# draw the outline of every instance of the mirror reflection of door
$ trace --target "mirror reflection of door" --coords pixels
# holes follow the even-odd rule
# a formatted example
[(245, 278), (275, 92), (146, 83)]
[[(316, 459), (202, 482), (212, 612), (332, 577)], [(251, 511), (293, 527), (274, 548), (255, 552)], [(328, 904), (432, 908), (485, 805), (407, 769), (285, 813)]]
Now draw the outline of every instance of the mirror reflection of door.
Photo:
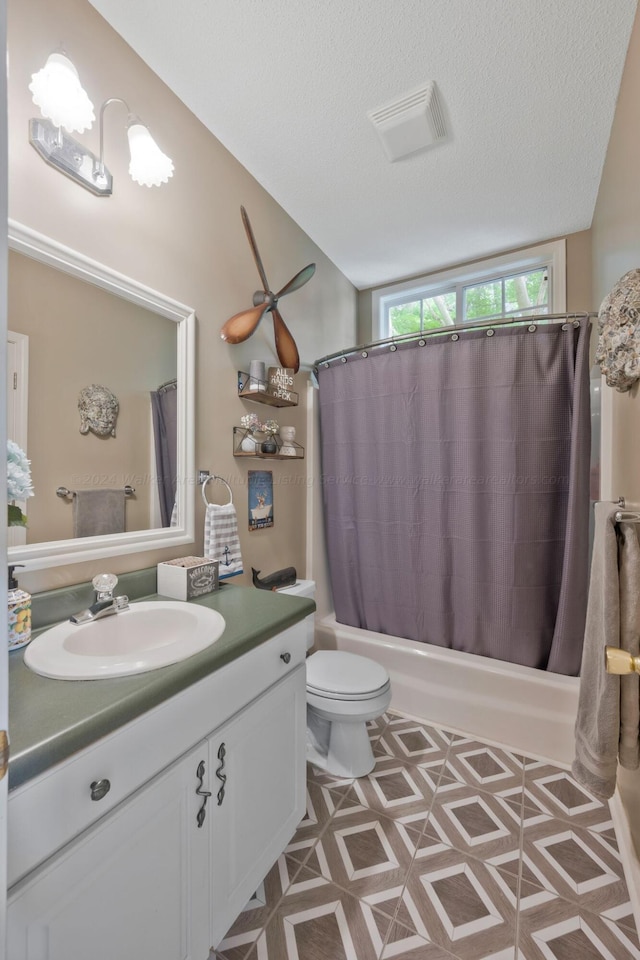
[[(17, 443), (29, 457), (28, 444), (28, 363), (29, 336), (11, 331), (7, 331), (7, 396), (6, 400), (7, 420), (7, 437)], [(22, 527), (8, 527), (7, 546), (21, 545), (26, 543), (26, 530)], [(28, 506), (25, 500), (17, 503), (23, 513), (27, 513)]]

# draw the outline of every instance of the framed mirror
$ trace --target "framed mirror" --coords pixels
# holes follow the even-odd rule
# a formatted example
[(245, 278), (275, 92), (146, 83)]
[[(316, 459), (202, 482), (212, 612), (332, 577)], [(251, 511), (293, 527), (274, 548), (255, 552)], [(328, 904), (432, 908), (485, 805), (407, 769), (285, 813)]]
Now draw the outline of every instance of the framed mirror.
[[(11, 220), (9, 224), (9, 368), (7, 406), (8, 436), (24, 449), (31, 463), (34, 496), (20, 505), (27, 515), (27, 528), (10, 527), (9, 562), (35, 569), (192, 543), (194, 530), (194, 356), (195, 320), (194, 310)], [(97, 512), (104, 509), (105, 517), (95, 527)]]

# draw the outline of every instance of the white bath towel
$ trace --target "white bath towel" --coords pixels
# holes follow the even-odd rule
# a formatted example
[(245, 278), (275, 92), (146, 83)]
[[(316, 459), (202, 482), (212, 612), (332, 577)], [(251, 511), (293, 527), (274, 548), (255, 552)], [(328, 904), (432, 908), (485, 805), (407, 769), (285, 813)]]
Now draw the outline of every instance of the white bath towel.
[(231, 503), (222, 505), (208, 504), (206, 509), (204, 531), (204, 553), (205, 557), (219, 561), (219, 579), (225, 579), (243, 573), (243, 568), (238, 531), (237, 516), (235, 506)]
[(617, 764), (635, 770), (638, 766), (638, 740), (640, 720), (637, 675), (625, 676), (610, 675), (605, 672), (604, 649), (606, 645), (622, 648), (637, 656), (640, 631), (640, 551), (636, 527), (630, 523), (615, 524), (615, 513), (618, 507), (613, 504), (597, 503), (595, 509), (595, 534), (581, 672), (579, 704), (576, 725), (576, 753), (572, 768), (575, 777), (589, 792), (602, 799), (609, 799), (615, 791)]

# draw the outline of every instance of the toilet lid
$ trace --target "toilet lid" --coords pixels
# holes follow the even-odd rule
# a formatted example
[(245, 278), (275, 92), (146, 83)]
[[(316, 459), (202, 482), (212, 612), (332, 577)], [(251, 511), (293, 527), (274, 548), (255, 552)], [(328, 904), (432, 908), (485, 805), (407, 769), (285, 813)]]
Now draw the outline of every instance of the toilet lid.
[(307, 688), (312, 692), (317, 692), (323, 696), (350, 697), (359, 698), (367, 694), (374, 694), (389, 683), (388, 673), (383, 667), (371, 659), (342, 651), (318, 651), (306, 659), (307, 673)]

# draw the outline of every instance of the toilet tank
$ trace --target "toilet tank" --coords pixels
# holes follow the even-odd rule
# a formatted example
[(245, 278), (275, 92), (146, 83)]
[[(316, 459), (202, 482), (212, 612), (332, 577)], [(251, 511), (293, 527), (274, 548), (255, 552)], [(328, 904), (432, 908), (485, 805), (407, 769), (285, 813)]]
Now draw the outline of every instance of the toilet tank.
[[(303, 597), (307, 597), (315, 600), (316, 584), (314, 580), (297, 580), (295, 584), (289, 587), (278, 589), (277, 593), (282, 594), (286, 594)], [(307, 628), (307, 650), (314, 646), (314, 614), (310, 614), (304, 621)]]

